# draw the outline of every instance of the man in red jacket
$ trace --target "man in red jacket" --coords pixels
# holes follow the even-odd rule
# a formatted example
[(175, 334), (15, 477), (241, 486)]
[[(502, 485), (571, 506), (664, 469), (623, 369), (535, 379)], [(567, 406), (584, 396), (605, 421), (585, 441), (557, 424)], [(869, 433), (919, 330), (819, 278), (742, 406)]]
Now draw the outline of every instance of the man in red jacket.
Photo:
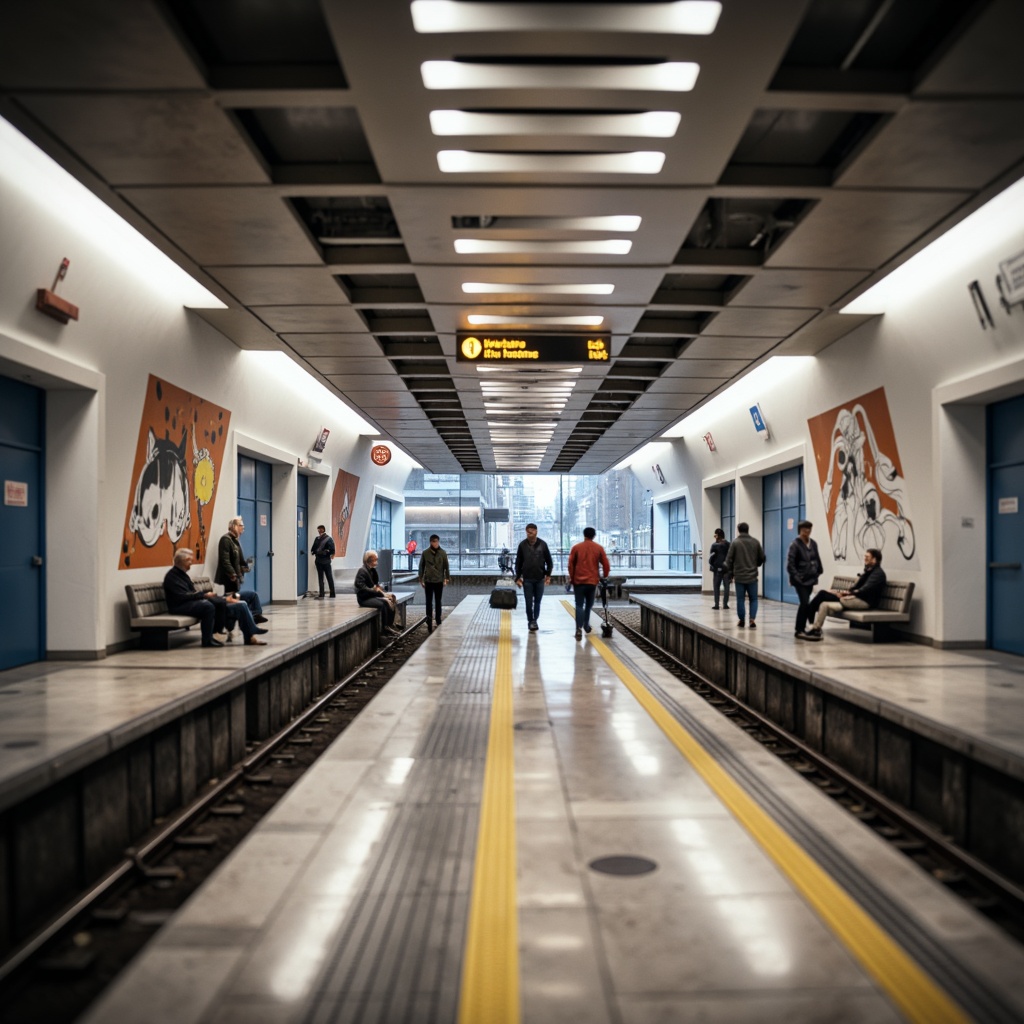
[(569, 555), (568, 568), (569, 581), (573, 585), (576, 609), (576, 626), (575, 639), (580, 640), (584, 631), (589, 634), (591, 630), (589, 619), (595, 596), (597, 585), (602, 575), (606, 580), (610, 573), (610, 563), (603, 547), (595, 542), (596, 530), (587, 526), (584, 530), (584, 540), (572, 547)]

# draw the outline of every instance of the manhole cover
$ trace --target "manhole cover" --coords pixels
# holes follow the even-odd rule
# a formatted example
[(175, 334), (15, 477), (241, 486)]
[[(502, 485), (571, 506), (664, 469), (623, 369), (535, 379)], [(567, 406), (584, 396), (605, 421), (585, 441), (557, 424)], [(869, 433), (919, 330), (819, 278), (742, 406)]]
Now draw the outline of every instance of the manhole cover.
[(621, 876), (631, 876), (649, 873), (658, 867), (655, 861), (642, 857), (623, 855), (616, 855), (596, 859), (590, 862), (589, 867), (594, 870), (602, 873)]

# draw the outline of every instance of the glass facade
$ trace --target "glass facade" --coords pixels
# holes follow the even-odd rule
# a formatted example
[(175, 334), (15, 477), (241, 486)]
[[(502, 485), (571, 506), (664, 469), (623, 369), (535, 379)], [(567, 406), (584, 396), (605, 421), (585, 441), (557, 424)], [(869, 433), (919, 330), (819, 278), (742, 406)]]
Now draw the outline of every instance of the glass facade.
[(689, 571), (693, 565), (694, 561), (691, 550), (690, 539), (690, 525), (687, 513), (687, 505), (685, 497), (670, 501), (668, 513), (669, 549), (669, 568), (674, 570)]
[(378, 496), (374, 502), (371, 518), (368, 549), (379, 551), (390, 551), (392, 547), (392, 502)]

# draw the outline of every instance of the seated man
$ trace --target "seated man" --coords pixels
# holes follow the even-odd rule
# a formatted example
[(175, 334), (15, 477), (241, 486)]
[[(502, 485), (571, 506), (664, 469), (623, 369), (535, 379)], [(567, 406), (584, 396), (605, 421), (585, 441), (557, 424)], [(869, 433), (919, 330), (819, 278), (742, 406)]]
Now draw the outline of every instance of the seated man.
[(227, 603), (212, 592), (198, 592), (188, 572), (193, 563), (192, 549), (182, 548), (175, 551), (173, 567), (166, 574), (163, 583), (168, 609), (172, 614), (192, 615), (200, 619), (202, 647), (222, 646), (221, 640), (215, 639), (214, 634), (223, 635)]
[(226, 621), (228, 629), (226, 638), (227, 642), (231, 642), (232, 638), (231, 628), (236, 621), (240, 627), (244, 637), (244, 642), (249, 645), (265, 645), (266, 641), (259, 639), (258, 634), (265, 634), (268, 630), (257, 625), (247, 603), (239, 597), (229, 593), (225, 598), (226, 604)]
[(886, 576), (881, 567), (882, 553), (878, 548), (868, 548), (865, 553), (864, 559), (865, 571), (858, 576), (851, 590), (837, 591), (820, 590), (808, 604), (808, 617), (813, 617), (813, 627), (798, 635), (802, 639), (819, 641), (823, 638), (822, 627), (827, 616), (845, 609), (856, 610), (867, 610), (877, 607), (882, 597), (886, 583)]
[(364, 553), (363, 563), (356, 575), (354, 585), (359, 607), (373, 607), (379, 610), (381, 635), (401, 635), (401, 630), (394, 626), (395, 614), (395, 606), (380, 583), (377, 569), (378, 553), (372, 549)]

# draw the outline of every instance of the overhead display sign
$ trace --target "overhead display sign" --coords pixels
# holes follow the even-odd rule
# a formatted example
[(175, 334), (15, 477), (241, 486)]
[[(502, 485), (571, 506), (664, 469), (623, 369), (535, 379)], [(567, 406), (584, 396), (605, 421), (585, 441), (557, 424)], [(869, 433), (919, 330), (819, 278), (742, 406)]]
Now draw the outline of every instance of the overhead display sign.
[(546, 334), (491, 334), (460, 331), (457, 335), (457, 363), (498, 363), (528, 365), (545, 363), (608, 362), (610, 357), (610, 335)]

